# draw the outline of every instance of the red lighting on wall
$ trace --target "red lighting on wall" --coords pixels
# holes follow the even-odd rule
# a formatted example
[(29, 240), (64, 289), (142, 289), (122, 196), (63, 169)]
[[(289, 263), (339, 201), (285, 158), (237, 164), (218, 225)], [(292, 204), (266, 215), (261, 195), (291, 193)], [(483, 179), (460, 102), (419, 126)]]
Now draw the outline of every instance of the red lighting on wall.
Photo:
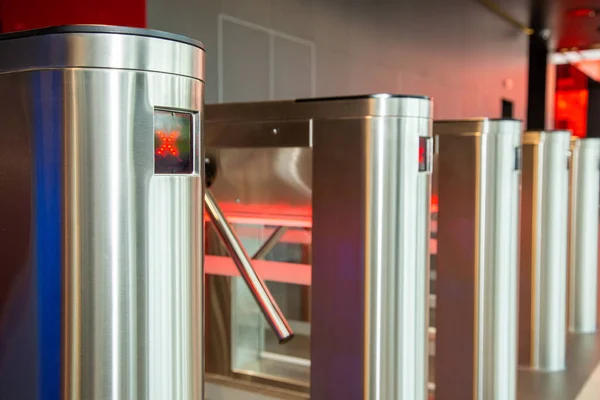
[(584, 7), (580, 8), (570, 9), (567, 14), (573, 17), (589, 17), (591, 18), (596, 16), (598, 12), (597, 10), (593, 8)]
[(157, 135), (160, 141), (160, 144), (156, 150), (156, 156), (166, 157), (169, 155), (176, 157), (179, 157), (179, 150), (176, 143), (177, 139), (180, 134), (177, 130), (167, 134), (161, 131), (157, 131)]
[(113, 25), (144, 28), (146, 24), (146, 0), (105, 0), (101, 1), (91, 0), (6, 0), (0, 2), (0, 14), (2, 18), (1, 32), (9, 32), (41, 28), (51, 26), (78, 24), (92, 24)]
[(581, 90), (561, 91), (556, 93), (556, 128), (571, 130), (576, 137), (585, 137), (587, 132), (587, 120), (588, 98), (588, 93), (587, 89), (579, 89)]
[(576, 137), (585, 137), (587, 133), (588, 93), (587, 76), (574, 66), (568, 65), (560, 65), (557, 69), (557, 81), (555, 99), (555, 128), (561, 129), (571, 130)]

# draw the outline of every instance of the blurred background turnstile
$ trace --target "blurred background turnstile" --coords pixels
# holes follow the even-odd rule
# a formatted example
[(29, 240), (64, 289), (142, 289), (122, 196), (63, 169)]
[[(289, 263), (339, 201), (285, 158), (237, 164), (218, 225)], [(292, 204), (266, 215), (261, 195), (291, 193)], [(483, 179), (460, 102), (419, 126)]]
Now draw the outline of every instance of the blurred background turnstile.
[(435, 286), (435, 398), (441, 400), (468, 399), (486, 400), (501, 399), (509, 400), (516, 398), (517, 340), (517, 262), (518, 208), (520, 194), (521, 122), (513, 120), (474, 119), (462, 121), (435, 121), (433, 130), (435, 143), (434, 174), (434, 195), (438, 198), (436, 275)]
[(579, 139), (573, 138), (571, 142), (571, 169), (569, 209), (570, 213), (569, 226), (569, 298), (568, 315), (569, 331), (576, 333), (592, 333), (597, 330), (598, 294), (598, 209), (600, 205), (600, 138), (585, 138)]
[(525, 132), (523, 140), (523, 170), (520, 242), (519, 345), (519, 364), (533, 369), (547, 371), (556, 371), (565, 369), (567, 305), (567, 271), (569, 164), (570, 131), (542, 131), (540, 132)]
[(294, 390), (298, 399), (309, 395), (315, 400), (342, 399), (424, 399), (427, 395), (427, 363), (429, 216), (432, 153), (430, 100), (422, 97), (380, 95), (345, 98), (209, 105), (206, 111), (207, 160), (214, 196), (275, 296), (296, 332), (295, 340), (284, 346), (275, 346), (256, 308), (248, 300), (248, 292), (238, 284), (239, 278), (211, 230), (207, 229), (207, 371), (214, 380), (234, 378)]

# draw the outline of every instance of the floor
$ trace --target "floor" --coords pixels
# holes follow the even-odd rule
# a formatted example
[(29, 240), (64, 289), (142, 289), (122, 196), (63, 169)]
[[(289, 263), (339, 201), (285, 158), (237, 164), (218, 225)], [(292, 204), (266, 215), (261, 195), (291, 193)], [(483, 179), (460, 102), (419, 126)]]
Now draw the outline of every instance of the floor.
[(600, 371), (598, 367), (600, 360), (600, 333), (583, 335), (569, 335), (567, 342), (567, 356), (566, 360), (567, 366), (566, 370), (561, 372), (545, 373), (534, 372), (520, 369), (518, 379), (518, 400), (595, 400), (600, 398)]
[(594, 400), (600, 398), (600, 366), (597, 366), (592, 375), (584, 387), (580, 392), (576, 400)]
[[(520, 370), (518, 377), (518, 400), (595, 400), (600, 399), (600, 332), (595, 334), (579, 335), (569, 335), (567, 342), (567, 370), (560, 372), (542, 373), (525, 370)], [(233, 387), (225, 382), (214, 382), (206, 384), (206, 400), (272, 400), (285, 397), (264, 393), (258, 393), (257, 386), (249, 391), (244, 390), (244, 385)]]

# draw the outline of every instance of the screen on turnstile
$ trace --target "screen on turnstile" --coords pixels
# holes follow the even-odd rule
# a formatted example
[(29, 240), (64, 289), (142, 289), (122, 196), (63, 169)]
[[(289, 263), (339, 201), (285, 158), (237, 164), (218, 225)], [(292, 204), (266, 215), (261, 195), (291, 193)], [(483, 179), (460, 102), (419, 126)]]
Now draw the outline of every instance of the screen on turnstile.
[(190, 174), (193, 172), (192, 115), (188, 113), (176, 112), (161, 110), (156, 110), (154, 116), (154, 145), (155, 174)]

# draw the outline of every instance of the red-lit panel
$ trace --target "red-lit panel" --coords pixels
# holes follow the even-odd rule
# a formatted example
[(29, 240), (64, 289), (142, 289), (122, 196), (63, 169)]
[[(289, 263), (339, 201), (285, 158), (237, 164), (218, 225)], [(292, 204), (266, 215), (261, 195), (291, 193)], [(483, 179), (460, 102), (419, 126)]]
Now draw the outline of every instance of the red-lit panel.
[(587, 134), (588, 92), (587, 83), (588, 79), (586, 75), (576, 68), (570, 65), (562, 65), (558, 67), (557, 80), (555, 99), (555, 127), (558, 129), (564, 129), (571, 130), (576, 137), (585, 137)]
[(556, 105), (555, 116), (557, 129), (567, 129), (572, 131), (574, 136), (581, 137), (585, 137), (587, 133), (588, 90), (583, 90), (561, 91), (556, 92)]
[(2, 18), (2, 32), (8, 32), (35, 29), (51, 26), (77, 24), (97, 24), (136, 27), (146, 27), (146, 0), (105, 0), (101, 1), (87, 0), (2, 0), (0, 4), (0, 14)]

